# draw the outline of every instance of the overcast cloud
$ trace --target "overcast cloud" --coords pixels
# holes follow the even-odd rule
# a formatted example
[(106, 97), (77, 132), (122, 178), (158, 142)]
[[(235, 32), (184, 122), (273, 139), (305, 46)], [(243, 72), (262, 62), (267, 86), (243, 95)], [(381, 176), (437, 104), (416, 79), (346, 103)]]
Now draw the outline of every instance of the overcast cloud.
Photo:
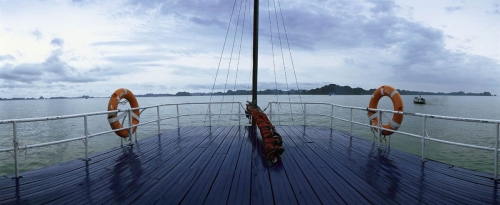
[[(118, 87), (126, 87), (138, 94), (153, 93), (210, 92), (215, 82), (215, 92), (230, 89), (248, 89), (251, 70), (251, 1), (153, 0), (105, 1), (101, 0), (45, 1), (32, 0), (27, 2), (5, 1), (0, 2), (0, 97), (76, 96), (74, 89), (80, 95), (107, 96)], [(368, 89), (388, 84), (400, 89), (440, 92), (491, 92), (500, 96), (500, 5), (497, 0), (472, 1), (358, 0), (354, 1), (292, 0), (270, 1), (262, 0), (260, 4), (259, 89), (297, 89), (310, 89), (332, 83)]]

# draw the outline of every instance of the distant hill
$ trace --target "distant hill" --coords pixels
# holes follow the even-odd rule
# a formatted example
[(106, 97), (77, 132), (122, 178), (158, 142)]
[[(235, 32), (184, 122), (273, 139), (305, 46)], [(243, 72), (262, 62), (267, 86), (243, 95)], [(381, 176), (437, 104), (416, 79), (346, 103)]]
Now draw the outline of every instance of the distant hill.
[[(308, 90), (295, 90), (285, 91), (281, 90), (271, 89), (262, 90), (258, 91), (258, 95), (295, 95), (299, 94), (304, 95), (371, 95), (376, 89), (365, 90), (359, 87), (353, 88), (349, 86), (341, 86), (334, 84), (330, 84), (322, 87)], [(137, 97), (152, 97), (175, 96), (193, 96), (216, 95), (250, 95), (253, 93), (249, 90), (228, 90), (227, 92), (203, 93), (198, 92), (194, 93), (190, 93), (185, 91), (174, 94), (155, 94), (151, 93), (134, 95)], [(401, 95), (438, 95), (461, 96), (497, 96), (490, 93), (491, 92), (475, 93), (466, 93), (462, 91), (446, 93), (442, 92), (434, 92), (416, 91), (402, 90), (397, 89)], [(60, 99), (83, 98), (95, 98), (93, 97), (84, 95), (80, 97), (52, 97), (49, 99)], [(11, 98), (9, 99), (0, 97), (0, 100), (35, 100), (35, 98)], [(37, 99), (44, 99), (41, 95), (41, 97)]]
[[(324, 86), (320, 88), (310, 89), (312, 90), (302, 92), (302, 94), (321, 95), (371, 95), (376, 89), (365, 90), (359, 87), (355, 88), (351, 88), (350, 86), (341, 86), (334, 84), (330, 84)], [(491, 92), (475, 93), (466, 93), (462, 91), (456, 92), (447, 93), (441, 92), (431, 92), (417, 91), (401, 90), (397, 89), (401, 95), (439, 95), (462, 96), (492, 96)]]

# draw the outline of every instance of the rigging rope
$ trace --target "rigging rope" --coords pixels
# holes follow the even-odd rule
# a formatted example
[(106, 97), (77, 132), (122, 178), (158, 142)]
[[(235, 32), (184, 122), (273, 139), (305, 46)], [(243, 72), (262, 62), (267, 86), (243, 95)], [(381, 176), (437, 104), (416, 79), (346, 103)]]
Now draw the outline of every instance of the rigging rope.
[[(237, 0), (235, 0), (233, 5), (233, 9), (231, 15), (230, 21), (229, 21), (223, 46), (217, 69), (216, 74), (213, 85), (210, 95), (209, 103), (211, 103), (215, 86), (217, 79), (221, 63), (227, 39), (233, 17), (234, 12)], [(207, 108), (207, 116), (206, 114), (204, 123), (206, 123), (208, 114), (210, 114), (210, 110), (211, 109)]]
[[(241, 54), (243, 39), (245, 24), (246, 14), (247, 4), (248, 0), (245, 0), (245, 4), (243, 20), (241, 32), (240, 43), (238, 57), (237, 65), (236, 70), (235, 79), (233, 89), (234, 91), (232, 96), (232, 100), (233, 102), (235, 101), (234, 98), (236, 91), (236, 87), (238, 75), (239, 68), (240, 62)], [(230, 122), (233, 118), (233, 105), (235, 104), (232, 104), (231, 109), (231, 115)], [(241, 4), (240, 6), (240, 11), (241, 9)], [(239, 110), (239, 107), (238, 108)]]
[[(288, 101), (291, 102), (290, 96), (289, 93), (290, 91), (288, 83), (286, 68), (284, 56), (283, 52), (283, 48), (281, 38), (281, 34), (279, 25), (278, 20), (278, 16), (277, 12), (276, 5), (275, 1), (273, 1), (275, 13), (276, 20), (276, 24), (278, 29), (278, 34), (280, 45), (281, 53), (283, 64), (283, 68), (285, 77), (286, 87), (288, 91)], [(292, 125), (295, 125), (293, 115), (292, 109), (292, 105), (291, 103), (289, 104), (290, 108), (290, 112), (292, 120)]]
[[(299, 99), (302, 105), (302, 103), (301, 92), (299, 88), (298, 83), (295, 66), (294, 65), (291, 49), (287, 33), (285, 23), (281, 6), (280, 1), (278, 0), (278, 4), (280, 11), (283, 27), (285, 34), (285, 35), (287, 42), (290, 58), (292, 66), (294, 73), (297, 88), (298, 96), (299, 94)], [(304, 106), (302, 106), (303, 112), (304, 110)]]
[[(274, 47), (273, 34), (271, 16), (270, 5), (269, 0), (268, 1), (268, 14), (270, 32), (272, 53), (273, 65), (274, 76), (275, 84), (275, 90), (274, 94), (276, 97), (276, 101), (279, 102), (279, 98), (277, 94), (278, 90), (277, 82), (276, 67), (275, 58)], [(281, 120), (280, 110), (281, 106), (278, 106), (278, 116), (280, 122)]]
[[(224, 102), (225, 96), (226, 91), (229, 77), (230, 70), (233, 56), (234, 49), (236, 41), (237, 34), (238, 28), (241, 12), (242, 5), (241, 3), (239, 9), (238, 18), (236, 24), (233, 40), (231, 52), (230, 56), (229, 61), (227, 72), (226, 79), (224, 86), (222, 98), (222, 102)], [(224, 104), (221, 103), (218, 116), (217, 125), (219, 125), (220, 119), (222, 113), (222, 109)], [(231, 110), (231, 115), (232, 113), (232, 108)]]
[[(277, 32), (282, 60), (283, 71), (285, 79), (286, 89), (288, 93), (288, 102), (291, 102), (290, 87), (288, 80), (287, 66), (285, 60), (283, 46), (288, 46), (288, 50), (295, 79), (295, 83), (297, 88), (297, 93), (302, 104), (302, 99), (298, 82), (290, 45), (280, 1), (278, 0), (278, 5), (276, 5), (276, 0), (273, 0), (274, 14), (271, 14), (271, 9), (270, 0), (268, 0), (268, 15), (272, 52), (273, 67), (275, 84), (275, 91), (273, 92), (276, 98), (276, 102), (280, 100), (278, 94), (283, 94), (282, 92), (278, 92), (277, 73), (274, 46), (274, 37), (272, 25), (274, 19), (275, 23), (278, 28)], [(215, 87), (218, 79), (218, 75), (222, 64), (222, 59), (226, 50), (225, 47), (228, 42), (229, 31), (234, 23), (235, 25), (235, 29), (233, 39), (226, 76), (225, 82), (222, 94), (222, 102), (224, 102), (230, 75), (230, 69), (233, 63), (233, 55), (236, 44), (236, 40), (238, 36), (242, 10), (243, 8), (243, 19), (241, 23), (242, 26), (240, 34), (240, 40), (234, 84), (233, 87), (232, 100), (234, 103), (238, 79), (239, 66), (241, 61), (241, 53), (245, 28), (246, 12), (251, 12), (251, 9), (247, 9), (248, 0), (242, 1), (239, 6), (237, 21), (236, 23), (233, 22), (233, 18), (235, 18), (236, 0), (234, 0), (233, 9), (231, 13), (231, 17), (227, 27), (223, 48), (220, 56), (215, 78), (213, 84), (209, 102), (211, 103), (214, 96)], [(293, 126), (295, 123), (291, 103), (289, 103), (290, 114)], [(218, 116), (217, 125), (219, 124), (223, 108), (223, 104), (221, 103)], [(280, 24), (282, 24), (286, 41), (286, 44), (284, 44), (281, 32)], [(280, 114), (282, 107), (279, 103), (277, 111), (280, 122), (281, 120), (281, 114)], [(232, 105), (230, 111), (230, 121), (233, 119), (234, 105)], [(248, 89), (250, 87), (252, 76), (252, 70), (250, 70), (251, 74), (248, 83)], [(207, 114), (211, 112), (209, 107), (207, 110)], [(205, 117), (205, 124), (207, 121), (208, 114)], [(305, 107), (301, 105), (303, 112)], [(281, 14), (281, 19), (277, 16)], [(254, 36), (253, 29), (251, 35)], [(247, 102), (249, 96), (247, 94)], [(276, 16), (273, 18), (271, 16), (272, 15)]]
[[(249, 75), (249, 79), (248, 83), (247, 90), (253, 90), (251, 89), (251, 85), (253, 74), (253, 70), (251, 69), (249, 69), (250, 74)], [(250, 22), (250, 25), (253, 25), (254, 24), (254, 20), (253, 18), (249, 18)], [(255, 30), (251, 29), (251, 39), (253, 39), (254, 35), (254, 31)], [(252, 10), (250, 9), (248, 11), (248, 16), (253, 16), (251, 14)], [(247, 95), (247, 101), (251, 101), (248, 98), (251, 96)], [(251, 5), (251, 3), (249, 0), (249, 5)], [(250, 8), (254, 8), (250, 6), (248, 7)]]

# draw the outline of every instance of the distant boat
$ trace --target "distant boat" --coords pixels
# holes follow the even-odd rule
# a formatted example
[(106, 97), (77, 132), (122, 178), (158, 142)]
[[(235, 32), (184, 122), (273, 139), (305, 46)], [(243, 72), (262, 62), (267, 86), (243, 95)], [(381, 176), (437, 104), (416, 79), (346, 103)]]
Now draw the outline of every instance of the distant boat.
[(416, 104), (426, 104), (426, 103), (425, 99), (420, 96), (419, 97), (415, 97), (413, 101), (415, 105)]

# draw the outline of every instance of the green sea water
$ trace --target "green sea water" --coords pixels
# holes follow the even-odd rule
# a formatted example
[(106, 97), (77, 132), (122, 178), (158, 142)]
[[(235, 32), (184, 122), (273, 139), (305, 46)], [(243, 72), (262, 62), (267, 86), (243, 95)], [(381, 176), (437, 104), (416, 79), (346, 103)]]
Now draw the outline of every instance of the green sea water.
[[(427, 99), (427, 105), (416, 105), (412, 103), (413, 96), (402, 96), (406, 112), (472, 118), (500, 120), (500, 97), (460, 96), (421, 96)], [(106, 111), (109, 98), (90, 98), (88, 99), (28, 100), (0, 101), (0, 120), (55, 116)], [(489, 147), (493, 147), (496, 133), (495, 125), (441, 120), (435, 119), (427, 119), (427, 134), (434, 138)], [(83, 118), (75, 118), (65, 120), (19, 123), (17, 133), (21, 149), (25, 145), (79, 137), (84, 135)], [(431, 159), (471, 169), (492, 173), (494, 168), (493, 162), (494, 156), (492, 151), (486, 151), (427, 141), (425, 157)], [(84, 157), (84, 144), (81, 140), (72, 142), (24, 150), (20, 156), (20, 171), (26, 171)], [(269, 101), (329, 103), (366, 108), (370, 99), (369, 95), (356, 96), (344, 95), (305, 96), (287, 95), (277, 96), (265, 95), (259, 97), (259, 106), (264, 109)], [(267, 108), (266, 112), (273, 112), (272, 121), (276, 125), (303, 125), (302, 105), (276, 104), (271, 108)], [(201, 115), (207, 113), (208, 105), (179, 106), (179, 114), (195, 113), (201, 116), (180, 117), (181, 126), (190, 126), (209, 125), (207, 117)], [(164, 104), (209, 102), (210, 96), (191, 96), (189, 97), (149, 97), (137, 98), (141, 106)], [(421, 156), (421, 140), (395, 133), (390, 139), (390, 147)], [(90, 154), (101, 152), (120, 145), (121, 139), (112, 133), (89, 139)], [(421, 117), (405, 116), (400, 131), (421, 135), (423, 131), (423, 121)], [(88, 117), (88, 132), (92, 134), (110, 130), (106, 115)], [(161, 122), (161, 130), (177, 128), (176, 109), (174, 105), (160, 108), (160, 117), (174, 117)], [(12, 152), (2, 152), (0, 156), (0, 175), (9, 175), (15, 172)], [(0, 124), (0, 149), (12, 147), (13, 124)], [(210, 109), (214, 114), (223, 113), (243, 113), (242, 107), (236, 105), (212, 105)], [(331, 119), (327, 117), (307, 116), (305, 124), (309, 126), (332, 126)], [(330, 115), (332, 111), (329, 105), (306, 105), (307, 113), (315, 115)], [(233, 115), (222, 117), (213, 116), (211, 125), (238, 125), (238, 117)], [(157, 134), (157, 123), (140, 126), (137, 133), (139, 139)], [(213, 96), (211, 102), (230, 101), (245, 103), (250, 100), (250, 96), (217, 96)], [(372, 133), (368, 127), (354, 125), (352, 134), (370, 140), (375, 140)], [(156, 120), (156, 108), (150, 108), (141, 113), (141, 122)], [(366, 111), (353, 110), (353, 120), (367, 124), (368, 120)], [(333, 112), (336, 117), (350, 119), (350, 109), (334, 108)], [(334, 120), (333, 128), (347, 132), (351, 130), (350, 123)], [(383, 98), (379, 104), (379, 108), (392, 110), (392, 104), (389, 98)], [(242, 124), (249, 122), (242, 117)], [(119, 109), (126, 109), (127, 105), (122, 105)], [(292, 112), (296, 115), (289, 116)]]

